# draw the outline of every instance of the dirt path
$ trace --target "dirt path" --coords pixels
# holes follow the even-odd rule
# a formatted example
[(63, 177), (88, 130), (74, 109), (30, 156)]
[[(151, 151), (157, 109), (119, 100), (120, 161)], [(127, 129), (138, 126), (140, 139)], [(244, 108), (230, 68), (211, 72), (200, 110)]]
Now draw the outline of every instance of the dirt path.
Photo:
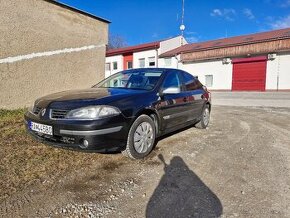
[[(131, 161), (119, 154), (105, 155), (107, 161), (95, 161), (91, 165), (64, 175), (56, 180), (52, 179), (12, 195), (0, 204), (0, 216), (7, 217), (118, 217), (290, 217), (290, 109), (221, 107), (213, 107), (211, 126), (206, 130), (200, 130), (193, 128), (189, 128), (159, 141), (156, 148), (149, 158), (143, 161)], [(96, 154), (96, 158), (104, 155)]]

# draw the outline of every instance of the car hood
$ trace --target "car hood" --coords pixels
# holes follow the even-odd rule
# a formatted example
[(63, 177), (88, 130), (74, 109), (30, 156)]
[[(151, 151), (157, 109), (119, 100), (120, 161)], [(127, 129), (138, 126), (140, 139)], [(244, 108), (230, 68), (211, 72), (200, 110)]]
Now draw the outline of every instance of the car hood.
[(43, 97), (36, 100), (36, 105), (42, 108), (50, 106), (58, 108), (58, 107), (71, 109), (71, 108), (90, 105), (101, 104), (107, 104), (111, 102), (120, 100), (142, 94), (147, 93), (147, 91), (143, 90), (122, 89), (114, 88), (92, 88), (88, 89), (85, 89), (65, 91), (52, 94)]

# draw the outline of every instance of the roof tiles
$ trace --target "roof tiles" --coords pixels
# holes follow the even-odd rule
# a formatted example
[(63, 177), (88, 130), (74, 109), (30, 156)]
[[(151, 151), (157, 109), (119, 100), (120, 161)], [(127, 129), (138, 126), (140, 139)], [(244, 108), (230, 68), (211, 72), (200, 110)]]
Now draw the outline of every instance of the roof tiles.
[(246, 44), (250, 44), (255, 43), (269, 41), (286, 38), (290, 38), (290, 28), (286, 28), (288, 29), (283, 29), (266, 32), (259, 33), (234, 37), (220, 39), (203, 42), (197, 43), (187, 44), (177, 48), (164, 53), (159, 56), (162, 57), (171, 57), (177, 55), (181, 53), (185, 53), (198, 51), (205, 50), (209, 50), (217, 48), (228, 47)]

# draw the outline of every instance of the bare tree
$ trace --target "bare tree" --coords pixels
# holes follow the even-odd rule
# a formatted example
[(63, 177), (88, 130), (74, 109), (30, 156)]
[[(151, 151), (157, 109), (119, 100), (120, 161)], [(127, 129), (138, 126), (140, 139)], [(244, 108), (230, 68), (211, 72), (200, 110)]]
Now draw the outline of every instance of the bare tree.
[(109, 37), (108, 49), (112, 49), (121, 48), (127, 46), (127, 42), (126, 41), (122, 36), (118, 35), (114, 35), (110, 34)]

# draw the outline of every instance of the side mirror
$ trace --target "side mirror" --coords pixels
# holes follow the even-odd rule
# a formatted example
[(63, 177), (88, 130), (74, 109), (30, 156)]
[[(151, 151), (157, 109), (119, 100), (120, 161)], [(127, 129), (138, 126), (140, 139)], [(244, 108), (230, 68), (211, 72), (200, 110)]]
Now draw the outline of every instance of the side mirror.
[(172, 87), (170, 87), (165, 89), (162, 91), (163, 96), (165, 94), (179, 94), (180, 92), (180, 88)]

